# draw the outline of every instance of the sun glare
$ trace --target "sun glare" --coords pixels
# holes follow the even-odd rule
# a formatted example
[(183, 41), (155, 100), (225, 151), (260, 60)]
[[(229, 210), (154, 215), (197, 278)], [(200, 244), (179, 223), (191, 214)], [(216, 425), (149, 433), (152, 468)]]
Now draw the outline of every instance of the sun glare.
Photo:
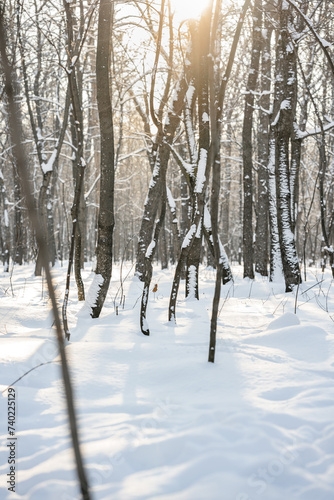
[(171, 0), (172, 11), (173, 10), (175, 14), (175, 19), (180, 22), (189, 19), (198, 19), (203, 11), (207, 6), (210, 0)]

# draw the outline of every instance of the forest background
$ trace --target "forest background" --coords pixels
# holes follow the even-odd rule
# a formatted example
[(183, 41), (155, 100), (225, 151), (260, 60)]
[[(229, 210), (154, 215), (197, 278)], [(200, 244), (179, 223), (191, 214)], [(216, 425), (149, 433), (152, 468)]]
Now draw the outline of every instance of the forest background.
[[(333, 139), (334, 116), (333, 1), (260, 0), (241, 2), (208, 2), (199, 20), (182, 21), (174, 15), (172, 3), (163, 1), (40, 2), (36, 1), (3, 2), (0, 15), (7, 34), (3, 61), (6, 57), (14, 90), (17, 113), (22, 123), (22, 138), (30, 180), (50, 263), (69, 261), (63, 311), (65, 334), (69, 335), (65, 311), (73, 266), (80, 301), (86, 297), (80, 269), (96, 258), (95, 298), (91, 299), (92, 317), (99, 317), (105, 299), (114, 262), (128, 260), (136, 263), (136, 275), (144, 283), (141, 312), (141, 330), (147, 335), (146, 306), (152, 278), (152, 262), (160, 262), (163, 268), (176, 264), (169, 306), (169, 320), (175, 319), (175, 308), (180, 280), (186, 278), (186, 296), (198, 297), (198, 275), (200, 261), (217, 269), (211, 333), (214, 340), (220, 285), (233, 279), (230, 262), (244, 265), (244, 277), (254, 279), (254, 271), (271, 280), (284, 278), (286, 293), (307, 278), (307, 267), (328, 262), (333, 270), (334, 176)], [(4, 86), (1, 102), (0, 161), (1, 202), (0, 249), (5, 271), (13, 273), (13, 266), (35, 261), (35, 275), (41, 275), (43, 266), (34, 231), (29, 222), (15, 154), (15, 138), (11, 133)]]

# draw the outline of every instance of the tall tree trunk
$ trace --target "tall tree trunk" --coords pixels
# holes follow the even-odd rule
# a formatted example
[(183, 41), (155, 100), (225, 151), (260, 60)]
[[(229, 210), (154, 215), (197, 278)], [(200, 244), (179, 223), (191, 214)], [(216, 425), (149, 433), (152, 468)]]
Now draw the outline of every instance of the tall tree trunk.
[(141, 330), (143, 334), (148, 336), (150, 333), (146, 318), (146, 311), (148, 302), (149, 292), (153, 270), (152, 263), (154, 255), (159, 239), (159, 235), (160, 231), (163, 226), (165, 218), (166, 210), (166, 180), (164, 174), (161, 179), (162, 183), (162, 188), (160, 208), (159, 218), (155, 226), (154, 233), (152, 240), (146, 252), (144, 265), (145, 263), (144, 283), (142, 297), (141, 301), (140, 318), (140, 324)]
[[(296, 238), (298, 237), (297, 224), (298, 212), (299, 190), (300, 167), (302, 156), (302, 140), (296, 138), (296, 134), (293, 133), (291, 143), (291, 162), (290, 181), (291, 203), (291, 218), (292, 230)], [(298, 127), (299, 131), (304, 132), (305, 130), (308, 117), (308, 105), (310, 98), (310, 88), (314, 67), (315, 47), (310, 52), (308, 61), (307, 62), (307, 76), (301, 66), (300, 67), (301, 72), (304, 82), (304, 87), (302, 96), (300, 98), (300, 107)], [(302, 33), (305, 28), (305, 24), (303, 19), (299, 16), (297, 28), (298, 33)], [(308, 3), (304, 1), (301, 6), (303, 13), (307, 15)]]
[(91, 314), (93, 318), (99, 317), (108, 291), (112, 270), (112, 251), (114, 220), (114, 147), (113, 116), (111, 99), (109, 74), (110, 66), (110, 42), (112, 30), (113, 5), (111, 0), (101, 0), (99, 11), (97, 55), (96, 62), (97, 96), (100, 126), (101, 148), (101, 161), (100, 170), (101, 174), (100, 187), (100, 207), (98, 223), (97, 263), (95, 281), (97, 288), (95, 303), (91, 304), (92, 310)]
[(221, 206), (222, 236), (222, 240), (226, 250), (227, 256), (231, 258), (230, 229), (230, 196), (231, 192), (232, 170), (231, 160), (232, 152), (232, 123), (233, 107), (231, 106), (227, 113), (226, 120), (227, 120), (226, 131), (226, 142), (224, 142), (224, 152), (226, 156), (223, 171), (223, 180), (222, 197)]
[[(85, 298), (84, 284), (81, 275), (81, 264), (80, 253), (81, 255), (80, 224), (79, 216), (80, 212), (80, 202), (82, 196), (86, 163), (84, 159), (84, 144), (82, 102), (80, 91), (81, 87), (80, 80), (81, 82), (80, 70), (78, 71), (76, 66), (79, 58), (78, 46), (74, 42), (74, 32), (77, 31), (71, 6), (66, 0), (63, 0), (67, 26), (67, 40), (68, 66), (67, 73), (72, 111), (71, 124), (72, 136), (75, 141), (75, 153), (76, 163), (73, 167), (73, 176), (75, 187), (73, 203), (71, 208), (72, 226), (69, 254), (62, 314), (65, 334), (67, 339), (70, 340), (70, 333), (67, 318), (67, 308), (70, 286), (70, 280), (73, 263), (75, 267), (75, 276), (78, 293), (78, 300), (82, 302)], [(82, 31), (82, 27), (80, 26), (79, 40), (83, 41)]]
[(273, 129), (270, 129), (269, 146), (268, 169), (269, 207), (269, 214), (270, 236), (270, 272), (269, 277), (270, 281), (277, 281), (283, 274), (280, 244), (278, 227), (277, 210), (276, 180), (275, 167), (276, 162), (275, 159), (275, 141)]
[[(47, 191), (51, 178), (52, 172), (51, 170), (43, 174), (43, 178), (42, 185), (40, 189), (38, 204), (39, 208), (40, 221), (45, 239), (45, 244), (49, 249), (49, 242), (47, 236), (48, 232), (47, 217)], [(35, 268), (35, 276), (41, 276), (42, 272), (42, 256), (40, 250), (38, 252)]]
[(14, 155), (13, 162), (14, 193), (15, 206), (14, 213), (14, 226), (15, 230), (14, 237), (14, 246), (13, 259), (16, 264), (22, 265), (23, 261), (23, 218), (22, 209), (23, 199), (22, 201), (20, 182), (16, 164), (15, 163), (15, 157)]
[(272, 29), (268, 21), (266, 21), (264, 26), (261, 56), (261, 91), (259, 125), (257, 138), (258, 148), (258, 168), (257, 185), (258, 189), (256, 217), (256, 232), (254, 253), (255, 261), (255, 271), (259, 273), (263, 276), (268, 276), (268, 272), (269, 212), (269, 189), (268, 185), (269, 179), (268, 170), (269, 148), (269, 125), (271, 76), (271, 62), (270, 53)]
[(186, 297), (191, 298), (199, 299), (199, 267), (201, 254), (202, 244), (202, 231), (197, 231), (195, 238), (190, 248), (186, 261), (186, 284), (185, 293)]
[(280, 21), (276, 55), (275, 95), (273, 119), (272, 125), (275, 139), (275, 163), (276, 179), (278, 226), (282, 261), (286, 292), (292, 291), (294, 285), (300, 284), (301, 276), (291, 221), (291, 205), (289, 151), (290, 141), (293, 134), (293, 125), (295, 117), (297, 92), (296, 49), (289, 34), (289, 24), (292, 19), (291, 14), (291, 9), (286, 2), (280, 2)]
[[(66, 14), (67, 29), (68, 63), (69, 67), (67, 72), (72, 109), (71, 124), (71, 128), (73, 140), (75, 147), (75, 164), (73, 164), (73, 177), (75, 188), (73, 204), (71, 209), (72, 223), (71, 245), (69, 259), (65, 296), (68, 295), (69, 278), (74, 257), (74, 264), (75, 276), (78, 293), (78, 300), (82, 302), (85, 298), (84, 286), (81, 274), (81, 268), (82, 260), (81, 253), (82, 245), (81, 241), (82, 223), (83, 218), (82, 213), (83, 208), (81, 205), (83, 198), (84, 176), (86, 164), (84, 157), (84, 142), (83, 121), (82, 98), (82, 72), (79, 66), (80, 62), (78, 40), (74, 40), (74, 34), (75, 32), (81, 41), (83, 38), (83, 25), (84, 21), (82, 7), (82, 3), (80, 0), (80, 24), (78, 28), (71, 5), (65, 0), (63, 0), (64, 9)], [(67, 324), (65, 330), (67, 335)]]
[(254, 279), (253, 258), (253, 219), (252, 215), (253, 211), (253, 156), (252, 133), (253, 122), (254, 96), (258, 79), (261, 43), (262, 14), (261, 10), (262, 0), (256, 0), (254, 5), (253, 14), (252, 48), (251, 57), (251, 61), (246, 89), (245, 105), (243, 127), (242, 137), (243, 145), (243, 193), (244, 197), (243, 212), (243, 249), (244, 271), (244, 277)]
[(0, 194), (3, 206), (4, 230), (2, 236), (2, 257), (4, 268), (4, 272), (9, 272), (10, 247), (10, 236), (9, 219), (8, 206), (8, 202), (5, 184), (3, 175), (0, 169)]
[(83, 156), (83, 120), (81, 104), (81, 97), (75, 74), (75, 68), (73, 68), (73, 74), (71, 73), (69, 77), (71, 81), (72, 107), (71, 123), (72, 141), (75, 151), (74, 159), (72, 160), (73, 182), (76, 192), (74, 201), (71, 210), (73, 225), (72, 231), (74, 236), (74, 270), (78, 293), (78, 300), (82, 302), (85, 298), (83, 280), (82, 282), (81, 271), (83, 261), (82, 256), (82, 227), (86, 224), (83, 217), (84, 209), (82, 205), (84, 198), (83, 194), (85, 162)]

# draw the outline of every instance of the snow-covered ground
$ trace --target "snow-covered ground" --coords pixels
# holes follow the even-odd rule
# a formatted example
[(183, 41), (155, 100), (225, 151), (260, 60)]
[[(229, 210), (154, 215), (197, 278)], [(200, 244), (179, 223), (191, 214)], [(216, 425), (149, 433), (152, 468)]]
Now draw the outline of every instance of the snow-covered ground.
[[(214, 272), (203, 268), (201, 272), (200, 301), (184, 299), (181, 290), (176, 312), (176, 325), (167, 324), (167, 311), (173, 271), (155, 270), (152, 285), (158, 283), (158, 292), (150, 294), (148, 315), (151, 337), (142, 336), (139, 329), (139, 314), (141, 283), (135, 280), (130, 264), (122, 268), (123, 277), (129, 272), (124, 284), (125, 306), (114, 313), (120, 298), (119, 268), (115, 267), (108, 299), (100, 319), (91, 319), (82, 303), (77, 302), (73, 282), (68, 313), (71, 330), (71, 340), (66, 349), (71, 369), (83, 452), (93, 497), (97, 500), (334, 500), (334, 291), (328, 271), (323, 282), (306, 291), (310, 287), (323, 279), (320, 270), (309, 269), (308, 281), (300, 286), (295, 316), (295, 294), (284, 294), (282, 283), (272, 284), (258, 276), (255, 282), (243, 280), (241, 267), (234, 267), (235, 283), (223, 286), (215, 365), (207, 363)], [(45, 282), (33, 276), (33, 266), (14, 267), (11, 287), (8, 274), (0, 274), (0, 349), (1, 391), (12, 385), (16, 391), (16, 493), (8, 491), (6, 482), (8, 473), (7, 390), (1, 396), (0, 498), (4, 499), (55, 500), (73, 500), (79, 497), (56, 346)], [(61, 300), (64, 290), (65, 267), (57, 266), (54, 271), (57, 293)], [(88, 267), (84, 275), (87, 290), (94, 276)], [(22, 375), (41, 363), (45, 363), (14, 384)]]

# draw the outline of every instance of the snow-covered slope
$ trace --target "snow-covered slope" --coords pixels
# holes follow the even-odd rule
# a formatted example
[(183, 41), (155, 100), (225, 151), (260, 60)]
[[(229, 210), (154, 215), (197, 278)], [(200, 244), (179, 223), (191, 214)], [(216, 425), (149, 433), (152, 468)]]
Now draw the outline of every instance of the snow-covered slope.
[[(125, 306), (115, 314), (120, 295), (119, 269), (115, 268), (108, 299), (100, 319), (91, 320), (84, 306), (77, 302), (73, 283), (69, 308), (71, 341), (66, 348), (73, 380), (83, 453), (94, 499), (99, 500), (332, 500), (334, 496), (334, 332), (334, 299), (329, 274), (324, 282), (304, 292), (322, 278), (314, 275), (299, 288), (297, 315), (294, 314), (295, 294), (285, 295), (281, 283), (272, 284), (258, 276), (254, 283), (240, 278), (241, 268), (234, 268), (235, 283), (223, 286), (215, 365), (207, 363), (214, 272), (205, 269), (201, 271), (200, 300), (185, 300), (181, 292), (176, 312), (176, 324), (167, 324), (167, 310), (173, 272), (155, 270), (152, 285), (158, 283), (158, 292), (149, 296), (148, 315), (151, 337), (142, 336), (139, 329), (139, 308), (142, 284), (132, 277), (130, 266), (122, 274), (130, 273), (124, 284)], [(0, 347), (1, 391), (37, 365), (41, 365), (15, 383), (17, 410), (16, 418), (17, 462), (16, 493), (8, 492), (6, 483), (8, 474), (7, 391), (2, 394), (0, 426), (1, 434), (1, 499), (70, 500), (79, 498), (54, 334), (45, 285), (40, 278), (33, 277), (32, 266), (15, 267), (11, 290), (8, 273), (0, 275)], [(54, 272), (59, 298), (63, 295), (65, 268), (57, 267)], [(86, 287), (92, 282), (93, 273), (84, 272)]]

